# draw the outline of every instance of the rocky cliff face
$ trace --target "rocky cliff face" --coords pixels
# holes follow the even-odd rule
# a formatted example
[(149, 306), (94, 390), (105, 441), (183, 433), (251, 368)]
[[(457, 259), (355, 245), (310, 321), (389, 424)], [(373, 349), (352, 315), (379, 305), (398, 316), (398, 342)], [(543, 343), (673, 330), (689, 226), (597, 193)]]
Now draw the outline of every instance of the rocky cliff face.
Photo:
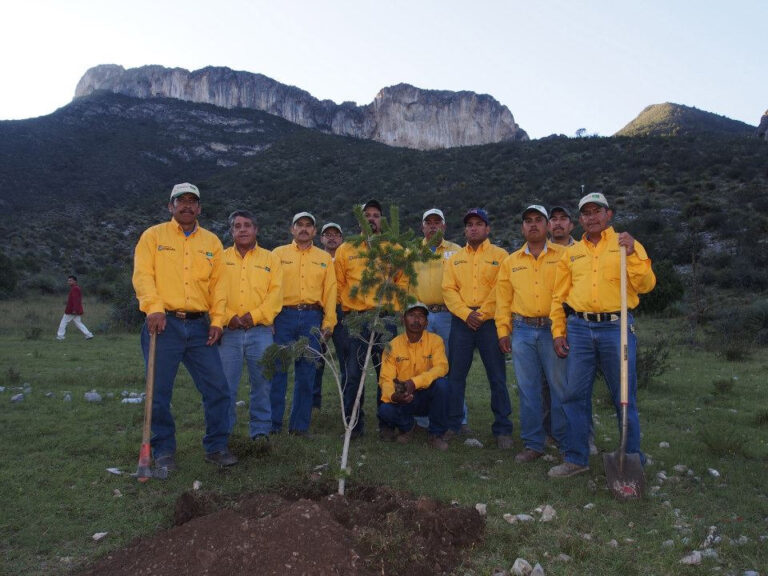
[(217, 67), (209, 67), (191, 72), (183, 69), (151, 66), (129, 69), (116, 65), (100, 65), (88, 70), (76, 86), (75, 98), (86, 96), (97, 90), (104, 90), (142, 98), (161, 96), (231, 108), (253, 108), (279, 116), (299, 125), (329, 133), (373, 140), (390, 145), (421, 149), (431, 149), (475, 145), (504, 141), (528, 140), (527, 134), (515, 123), (512, 113), (491, 96), (465, 92), (424, 90), (405, 84), (382, 89), (371, 104), (361, 106), (348, 102), (338, 105), (329, 100), (320, 101), (304, 90), (279, 83), (267, 76)]
[(764, 139), (768, 142), (768, 109), (763, 115), (758, 126), (756, 133), (759, 138)]

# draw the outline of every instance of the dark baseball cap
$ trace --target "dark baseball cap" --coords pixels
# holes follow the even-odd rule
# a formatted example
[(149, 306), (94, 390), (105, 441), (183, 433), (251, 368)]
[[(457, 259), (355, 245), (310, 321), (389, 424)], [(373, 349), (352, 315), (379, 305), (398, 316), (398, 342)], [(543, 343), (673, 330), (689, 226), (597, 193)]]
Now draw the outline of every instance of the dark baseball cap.
[(366, 202), (362, 205), (362, 209), (364, 212), (367, 208), (372, 207), (376, 208), (381, 213), (383, 213), (382, 204), (381, 206), (380, 202), (374, 199), (371, 199)]
[(559, 211), (563, 212), (569, 219), (573, 219), (570, 212), (565, 206), (561, 205), (555, 205), (549, 210), (551, 216), (554, 212)]
[(489, 223), (488, 215), (485, 209), (479, 208), (473, 208), (466, 213), (463, 219), (464, 224), (466, 224), (468, 219), (473, 216), (480, 218), (487, 226)]

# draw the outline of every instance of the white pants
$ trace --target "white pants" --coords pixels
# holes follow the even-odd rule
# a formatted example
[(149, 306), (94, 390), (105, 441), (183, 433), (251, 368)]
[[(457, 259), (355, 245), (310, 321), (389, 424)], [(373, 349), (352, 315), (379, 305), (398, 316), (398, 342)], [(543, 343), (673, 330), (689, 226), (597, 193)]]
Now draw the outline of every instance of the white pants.
[(62, 318), (58, 329), (57, 336), (58, 339), (64, 339), (67, 324), (72, 321), (79, 330), (83, 333), (86, 338), (93, 338), (93, 335), (83, 323), (79, 315), (64, 314)]

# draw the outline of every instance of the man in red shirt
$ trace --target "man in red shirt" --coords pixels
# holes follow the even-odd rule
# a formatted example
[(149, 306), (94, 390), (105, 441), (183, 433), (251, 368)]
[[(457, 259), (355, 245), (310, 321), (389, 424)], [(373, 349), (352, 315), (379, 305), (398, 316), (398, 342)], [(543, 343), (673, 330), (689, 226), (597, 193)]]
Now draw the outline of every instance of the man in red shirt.
[(80, 317), (84, 314), (82, 303), (81, 289), (77, 283), (77, 279), (74, 275), (70, 275), (67, 280), (70, 290), (67, 301), (65, 311), (60, 323), (57, 334), (57, 340), (65, 340), (66, 325), (70, 322), (74, 322), (75, 326), (81, 331), (87, 340), (93, 338), (93, 335), (83, 323)]

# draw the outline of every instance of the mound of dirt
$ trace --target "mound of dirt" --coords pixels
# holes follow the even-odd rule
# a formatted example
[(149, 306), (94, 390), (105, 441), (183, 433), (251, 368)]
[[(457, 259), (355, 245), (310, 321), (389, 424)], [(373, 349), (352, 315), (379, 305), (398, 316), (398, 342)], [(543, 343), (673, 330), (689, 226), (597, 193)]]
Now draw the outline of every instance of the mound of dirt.
[(483, 539), (485, 525), (483, 518), (474, 509), (447, 505), (425, 498), (418, 498), (383, 487), (364, 487), (350, 490), (346, 496), (313, 493), (249, 494), (226, 504), (215, 494), (196, 492), (183, 493), (176, 503), (174, 527), (149, 538), (139, 539), (126, 548), (112, 553), (85, 571), (83, 575), (137, 576), (142, 575), (165, 576), (188, 575), (220, 576), (290, 574), (368, 576), (387, 574), (406, 576), (447, 574), (460, 563), (467, 551)]

